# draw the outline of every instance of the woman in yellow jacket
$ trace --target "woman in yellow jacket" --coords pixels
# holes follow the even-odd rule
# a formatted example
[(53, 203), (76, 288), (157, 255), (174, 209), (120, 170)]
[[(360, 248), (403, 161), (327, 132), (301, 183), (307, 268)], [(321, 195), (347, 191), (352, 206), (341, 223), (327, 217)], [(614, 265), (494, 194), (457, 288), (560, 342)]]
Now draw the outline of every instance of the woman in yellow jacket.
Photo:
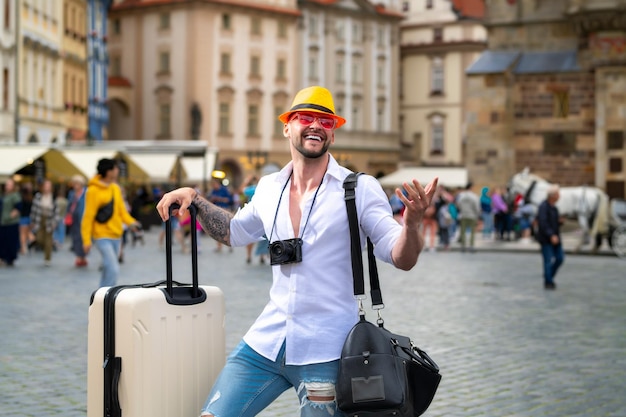
[(102, 255), (103, 264), (100, 287), (116, 285), (120, 269), (118, 259), (124, 224), (135, 228), (139, 223), (127, 211), (120, 188), (116, 182), (119, 174), (119, 169), (115, 160), (106, 158), (99, 160), (97, 168), (97, 175), (90, 180), (85, 197), (85, 207), (81, 223), (81, 232), (85, 254), (89, 252), (93, 243)]

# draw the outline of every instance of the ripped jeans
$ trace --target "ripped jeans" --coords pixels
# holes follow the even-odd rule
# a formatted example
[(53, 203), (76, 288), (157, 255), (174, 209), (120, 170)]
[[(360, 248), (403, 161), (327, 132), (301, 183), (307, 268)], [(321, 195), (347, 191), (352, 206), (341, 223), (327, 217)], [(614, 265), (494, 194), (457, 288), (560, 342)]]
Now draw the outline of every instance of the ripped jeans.
[(242, 341), (230, 355), (224, 368), (220, 374), (202, 410), (202, 415), (211, 414), (216, 417), (245, 417), (257, 415), (290, 387), (294, 387), (299, 398), (301, 417), (342, 417), (346, 416), (337, 408), (335, 398), (335, 384), (338, 371), (339, 361), (307, 365), (285, 365), (285, 347), (284, 342), (275, 362), (260, 355)]

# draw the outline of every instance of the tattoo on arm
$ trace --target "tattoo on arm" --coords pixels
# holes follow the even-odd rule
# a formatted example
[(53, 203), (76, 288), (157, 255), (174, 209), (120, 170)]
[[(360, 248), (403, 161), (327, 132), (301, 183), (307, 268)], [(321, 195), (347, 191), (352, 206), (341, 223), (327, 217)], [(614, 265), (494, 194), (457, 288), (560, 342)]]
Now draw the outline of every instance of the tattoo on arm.
[(197, 196), (192, 200), (198, 210), (198, 220), (205, 231), (213, 238), (220, 242), (230, 246), (230, 222), (233, 217), (233, 214), (219, 207), (203, 198)]

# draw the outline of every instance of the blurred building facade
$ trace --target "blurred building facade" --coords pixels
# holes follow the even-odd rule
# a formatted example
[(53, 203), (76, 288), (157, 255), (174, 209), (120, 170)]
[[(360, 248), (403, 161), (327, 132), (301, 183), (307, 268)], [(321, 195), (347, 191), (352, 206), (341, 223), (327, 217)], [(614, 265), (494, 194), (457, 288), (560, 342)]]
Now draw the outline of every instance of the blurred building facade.
[(62, 100), (64, 111), (64, 117), (63, 124), (66, 129), (65, 142), (84, 141), (87, 135), (88, 105), (87, 93), (88, 89), (88, 80), (86, 46), (88, 36), (86, 24), (87, 14), (87, 6), (84, 0), (63, 0), (63, 17), (61, 24), (63, 28), (61, 57), (62, 71)]
[(527, 166), (532, 172), (561, 185), (595, 185), (605, 189), (611, 197), (623, 197), (626, 193), (626, 153), (624, 139), (626, 127), (626, 13), (620, 0), (555, 0), (548, 2), (532, 0), (487, 0), (486, 26), (488, 30), (488, 49), (468, 68), (467, 137), (466, 164), (475, 182), (498, 185)]
[(57, 143), (64, 140), (66, 131), (65, 124), (65, 111), (63, 103), (63, 61), (62, 57), (63, 45), (63, 0), (49, 0), (44, 2), (18, 1), (17, 59), (18, 63), (16, 120), (18, 124), (16, 143)]
[(87, 18), (86, 22), (87, 30), (87, 46), (86, 51), (87, 57), (88, 89), (86, 98), (88, 105), (88, 128), (86, 134), (87, 141), (100, 142), (108, 137), (109, 109), (107, 102), (108, 90), (109, 55), (107, 46), (108, 34), (108, 9), (112, 4), (112, 0), (87, 0)]
[(404, 2), (403, 11), (405, 18), (401, 25), (401, 101), (402, 163), (408, 165), (433, 166), (464, 166), (464, 143), (466, 132), (465, 107), (467, 90), (465, 69), (475, 61), (486, 46), (487, 31), (482, 24), (485, 9), (482, 0), (413, 0)]
[(16, 63), (17, 13), (15, 0), (4, 0), (0, 12), (0, 24), (2, 25), (0, 31), (0, 68), (2, 72), (2, 79), (0, 85), (0, 96), (2, 101), (0, 103), (0, 142), (14, 142), (16, 123), (15, 125), (16, 110), (16, 81), (17, 67)]
[(298, 33), (298, 47), (296, 75), (298, 79), (298, 88), (314, 85), (324, 85), (334, 93), (336, 112), (347, 119), (347, 123), (335, 133), (336, 139), (331, 152), (340, 163), (352, 169), (378, 176), (394, 171), (400, 156), (399, 99), (399, 27), (402, 16), (397, 2), (381, 3), (357, 1), (329, 1), (309, 0), (299, 2), (302, 17)]
[(349, 123), (336, 132), (336, 143), (332, 151), (341, 163), (373, 174), (394, 171), (399, 155), (398, 96), (399, 88), (396, 76), (399, 70), (398, 27), (401, 15), (395, 1), (389, 1), (387, 6), (362, 1), (274, 0), (181, 3), (176, 1), (150, 2), (116, 0), (110, 11), (109, 52), (110, 56), (109, 103), (111, 117), (109, 135), (111, 140), (134, 138), (163, 140), (180, 139), (201, 140), (220, 150), (218, 165), (236, 185), (247, 175), (280, 168), (291, 159), (278, 116), (288, 108), (297, 90), (310, 85), (324, 85), (334, 93), (338, 113), (345, 116)]
[(241, 182), (245, 174), (260, 169), (268, 163), (281, 164), (288, 157), (286, 144), (277, 135), (275, 117), (277, 110), (288, 107), (295, 85), (296, 27), (300, 14), (294, 1), (213, 2), (190, 2), (164, 1), (159, 3), (138, 1), (115, 1), (110, 11), (109, 51), (110, 57), (109, 101), (110, 117), (109, 139), (198, 140), (220, 150), (219, 168), (226, 172), (231, 182)]

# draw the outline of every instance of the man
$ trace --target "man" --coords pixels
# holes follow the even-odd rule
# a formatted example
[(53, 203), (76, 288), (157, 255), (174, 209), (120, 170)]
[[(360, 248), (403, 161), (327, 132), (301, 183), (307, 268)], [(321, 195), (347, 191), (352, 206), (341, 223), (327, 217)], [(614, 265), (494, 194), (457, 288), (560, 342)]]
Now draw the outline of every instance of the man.
[(9, 178), (4, 185), (4, 192), (0, 197), (0, 265), (5, 264), (12, 267), (18, 256), (18, 251), (20, 247), (19, 227), (20, 223), (20, 207), (22, 200), (20, 195), (16, 188), (15, 182)]
[(468, 229), (470, 233), (469, 246), (470, 252), (474, 253), (475, 249), (474, 245), (475, 241), (475, 231), (478, 219), (481, 213), (480, 200), (477, 194), (472, 190), (473, 184), (469, 183), (464, 191), (463, 191), (458, 195), (456, 204), (459, 212), (458, 217), (460, 220), (460, 236), (462, 251), (465, 252), (467, 243), (466, 238), (466, 233)]
[(552, 185), (548, 191), (547, 199), (540, 204), (537, 215), (538, 229), (538, 234), (537, 239), (541, 246), (543, 260), (544, 278), (544, 288), (548, 290), (552, 290), (556, 289), (554, 278), (558, 269), (564, 261), (564, 254), (560, 234), (560, 223), (559, 212), (556, 204), (560, 196), (558, 185)]
[[(227, 187), (222, 184), (221, 180), (217, 178), (213, 178), (211, 183), (212, 187), (211, 193), (209, 195), (208, 200), (212, 203), (221, 208), (227, 211), (231, 211), (233, 207), (234, 199), (232, 194)], [(222, 248), (222, 242), (219, 240), (217, 240), (215, 252), (221, 252)]]
[[(85, 205), (81, 225), (81, 235), (85, 254), (89, 253), (93, 242), (102, 256), (103, 264), (100, 287), (116, 285), (120, 269), (118, 259), (123, 231), (123, 224), (133, 227), (138, 227), (139, 223), (128, 213), (120, 188), (116, 183), (119, 173), (119, 169), (115, 160), (105, 158), (98, 161), (97, 174), (89, 182), (85, 197)], [(109, 211), (106, 216), (101, 216), (105, 211)]]
[[(178, 189), (164, 195), (156, 208), (166, 221), (171, 203), (180, 203), (179, 215), (193, 202), (198, 208), (198, 220), (211, 236), (227, 245), (242, 246), (269, 236), (273, 281), (267, 306), (231, 355), (202, 410), (202, 416), (255, 416), (289, 387), (294, 387), (300, 399), (301, 416), (343, 416), (336, 406), (335, 386), (341, 349), (348, 332), (358, 320), (358, 309), (353, 294), (350, 248), (350, 237), (344, 198), (343, 182), (350, 171), (339, 166), (328, 150), (335, 140), (335, 130), (345, 123), (345, 119), (335, 114), (332, 96), (327, 89), (316, 86), (302, 89), (294, 98), (291, 109), (278, 117), (284, 124), (283, 133), (289, 142), (292, 161), (279, 172), (261, 178), (250, 202), (234, 214), (220, 208), (202, 198), (191, 188)], [(402, 226), (394, 220), (388, 200), (379, 183), (372, 176), (360, 176), (356, 192), (356, 203), (362, 232), (372, 239), (378, 257), (406, 271), (415, 265), (424, 243), (419, 231), (425, 209), (429, 206), (437, 184), (436, 178), (424, 189), (416, 180), (403, 186), (406, 196), (398, 189), (396, 193), (406, 207)], [(280, 249), (289, 247), (288, 256)]]

